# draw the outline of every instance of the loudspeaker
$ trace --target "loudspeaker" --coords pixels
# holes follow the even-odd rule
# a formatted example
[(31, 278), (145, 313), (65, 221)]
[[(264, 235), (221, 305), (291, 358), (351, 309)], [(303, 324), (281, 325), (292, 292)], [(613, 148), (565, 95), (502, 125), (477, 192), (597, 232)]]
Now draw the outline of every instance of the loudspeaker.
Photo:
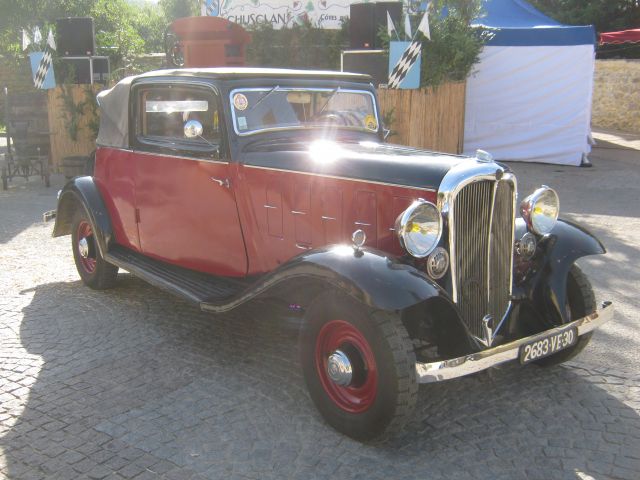
[(388, 83), (388, 57), (383, 50), (348, 50), (342, 52), (342, 71), (347, 72), (367, 74), (372, 77), (374, 86), (377, 87), (382, 84), (385, 85)]
[(57, 71), (59, 77), (65, 79), (66, 83), (85, 84), (98, 83), (107, 84), (110, 76), (110, 65), (109, 58), (104, 55), (99, 57), (62, 57), (58, 65), (59, 71)]
[(400, 29), (400, 24), (402, 12), (402, 2), (398, 1), (392, 2), (358, 3), (350, 4), (350, 45), (351, 49), (378, 49), (382, 47), (380, 40), (378, 38), (378, 32), (381, 27), (386, 30), (387, 24), (387, 11), (395, 24), (396, 29)]
[(56, 23), (57, 39), (57, 52), (62, 56), (91, 56), (95, 54), (95, 36), (93, 18), (89, 17), (71, 17), (57, 19)]

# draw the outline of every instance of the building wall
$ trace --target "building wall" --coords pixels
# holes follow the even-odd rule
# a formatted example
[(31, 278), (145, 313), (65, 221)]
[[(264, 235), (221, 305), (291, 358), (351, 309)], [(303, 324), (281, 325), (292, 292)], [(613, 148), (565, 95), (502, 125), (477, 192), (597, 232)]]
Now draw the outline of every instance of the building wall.
[(640, 60), (597, 60), (595, 70), (592, 115), (592, 126), (609, 129), (640, 133)]

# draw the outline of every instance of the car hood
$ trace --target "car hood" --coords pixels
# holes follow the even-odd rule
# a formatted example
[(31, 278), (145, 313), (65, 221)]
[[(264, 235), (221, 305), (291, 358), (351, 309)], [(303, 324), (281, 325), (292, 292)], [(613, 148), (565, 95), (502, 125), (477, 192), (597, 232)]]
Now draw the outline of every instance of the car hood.
[(252, 142), (243, 148), (240, 161), (242, 164), (289, 171), (295, 171), (330, 176), (437, 190), (444, 176), (454, 167), (463, 162), (477, 162), (474, 158), (433, 152), (395, 145), (367, 141), (357, 142), (344, 142), (324, 140), (304, 141), (281, 140)]

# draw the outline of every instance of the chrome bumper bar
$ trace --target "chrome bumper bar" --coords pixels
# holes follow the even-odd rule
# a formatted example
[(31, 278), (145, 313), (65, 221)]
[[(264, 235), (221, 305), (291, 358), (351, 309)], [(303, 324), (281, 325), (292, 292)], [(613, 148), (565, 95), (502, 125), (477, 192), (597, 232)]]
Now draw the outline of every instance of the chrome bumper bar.
[(419, 383), (431, 383), (455, 378), (478, 372), (506, 362), (518, 359), (521, 346), (530, 342), (538, 340), (571, 327), (576, 327), (580, 336), (592, 331), (613, 318), (613, 307), (611, 302), (604, 302), (599, 310), (587, 316), (555, 328), (475, 353), (452, 359), (428, 363), (416, 362), (416, 372)]

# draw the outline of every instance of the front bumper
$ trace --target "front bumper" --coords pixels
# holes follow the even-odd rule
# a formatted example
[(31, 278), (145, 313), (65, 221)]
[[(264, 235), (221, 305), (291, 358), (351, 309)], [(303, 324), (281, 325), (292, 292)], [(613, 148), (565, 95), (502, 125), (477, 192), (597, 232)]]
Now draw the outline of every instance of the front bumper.
[(576, 327), (579, 337), (592, 331), (613, 318), (613, 307), (611, 302), (604, 302), (601, 308), (589, 315), (556, 328), (550, 329), (543, 332), (478, 352), (464, 356), (446, 360), (428, 363), (416, 362), (416, 372), (419, 383), (431, 383), (455, 378), (478, 372), (506, 362), (518, 359), (521, 345), (543, 338), (548, 335), (559, 332), (570, 327)]

